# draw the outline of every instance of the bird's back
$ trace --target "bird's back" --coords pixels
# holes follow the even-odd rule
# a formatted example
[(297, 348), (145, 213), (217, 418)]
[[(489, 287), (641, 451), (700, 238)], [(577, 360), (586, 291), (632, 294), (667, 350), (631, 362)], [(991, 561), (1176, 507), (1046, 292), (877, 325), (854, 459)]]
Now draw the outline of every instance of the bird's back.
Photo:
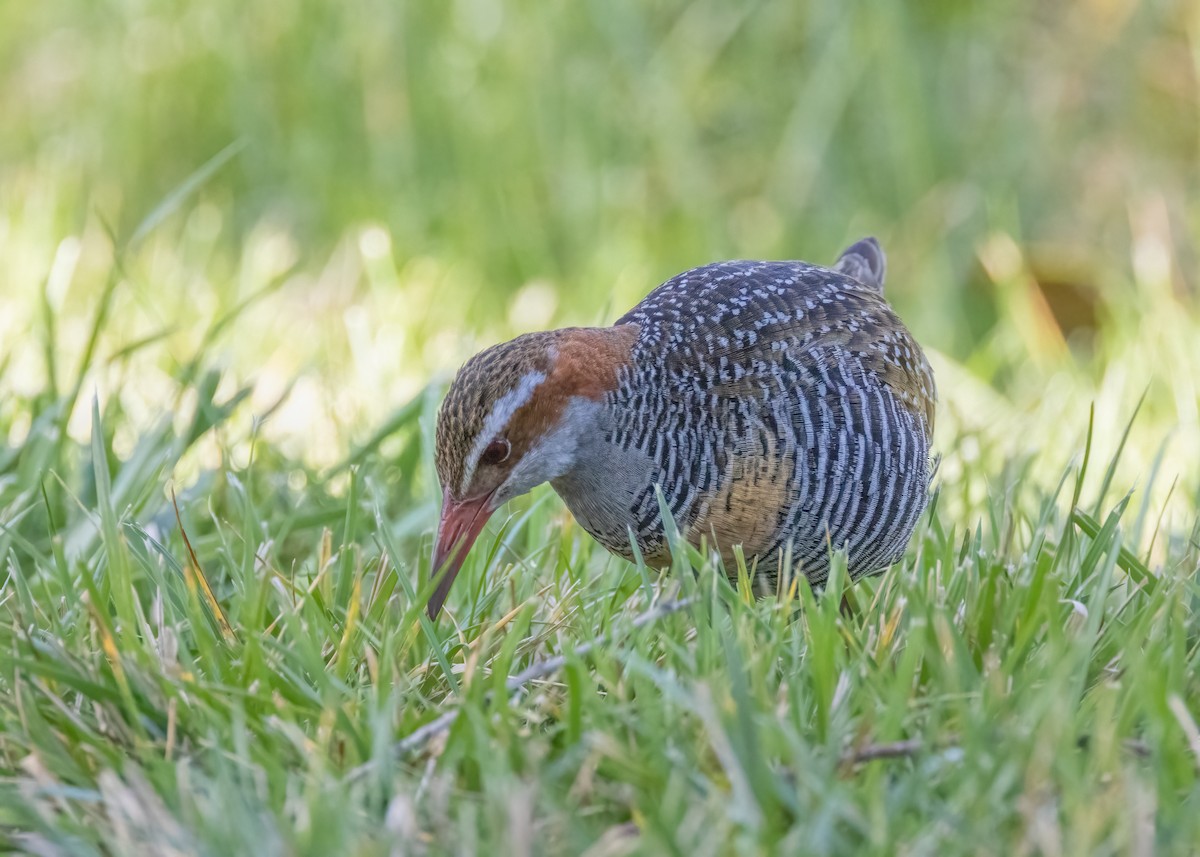
[(643, 555), (653, 559), (667, 555), (657, 489), (681, 531), (695, 544), (705, 539), (730, 560), (737, 544), (768, 584), (772, 584), (787, 554), (814, 583), (826, 577), (830, 547), (847, 549), (851, 573), (857, 576), (883, 568), (901, 555), (926, 501), (936, 392), (925, 356), (882, 296), (882, 254), (871, 240), (860, 255), (848, 251), (835, 271), (801, 262), (738, 261), (718, 263), (687, 271), (661, 285), (616, 323), (639, 327), (631, 358), (605, 403), (611, 416), (601, 454), (611, 461), (603, 484), (555, 484), (578, 518), (609, 549), (629, 556), (631, 532)]

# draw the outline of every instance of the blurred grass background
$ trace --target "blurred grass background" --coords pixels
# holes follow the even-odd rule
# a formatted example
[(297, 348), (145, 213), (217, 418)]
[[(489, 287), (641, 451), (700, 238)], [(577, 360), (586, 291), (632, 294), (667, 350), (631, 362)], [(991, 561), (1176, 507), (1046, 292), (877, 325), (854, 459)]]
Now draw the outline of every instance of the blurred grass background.
[[(0, 5), (0, 651), (0, 845), (61, 853), (157, 853), (168, 846), (219, 853), (381, 853), (441, 833), (469, 852), (475, 835), (528, 846), (535, 816), (548, 848), (591, 845), (602, 855), (648, 846), (763, 849), (783, 835), (817, 853), (975, 853), (988, 841), (1001, 853), (1194, 853), (1197, 556), (1200, 538), (1200, 5), (1182, 0), (974, 3), (458, 0), (440, 3), (369, 0), (45, 0)], [(527, 664), (611, 632), (661, 592), (641, 570), (602, 555), (542, 492), (495, 526), (472, 556), (445, 622), (422, 628), (414, 586), (425, 574), (438, 494), (427, 439), (442, 382), (476, 348), (529, 329), (610, 321), (671, 274), (718, 258), (773, 257), (828, 262), (862, 234), (877, 234), (889, 252), (888, 296), (929, 353), (939, 380), (939, 494), (904, 564), (855, 588), (863, 608), (843, 615), (835, 598), (791, 606), (742, 602), (705, 569), (703, 606), (582, 659), (521, 703), (488, 703), (484, 691)], [(391, 766), (390, 743), (452, 707), (465, 723), (418, 763)], [(958, 750), (850, 772), (839, 759), (865, 742), (909, 739)], [(182, 542), (167, 488), (174, 487), (197, 557)], [(343, 770), (370, 761), (380, 776), (352, 784)], [(752, 795), (728, 771), (731, 759), (753, 775)], [(215, 595), (198, 590), (196, 566), (207, 570)]]
[[(49, 0), (0, 8), (0, 327), (10, 389), (30, 396), (46, 389), (46, 364), (24, 335), (41, 324), (40, 291), (59, 318), (58, 363), (70, 366), (112, 266), (113, 249), (183, 180), (232, 143), (239, 151), (125, 257), (100, 358), (151, 335), (164, 339), (134, 364), (138, 385), (119, 385), (148, 412), (161, 405), (174, 362), (197, 350), (212, 318), (269, 287), (219, 345), (233, 374), (257, 379), (260, 406), (300, 379), (275, 422), (319, 459), (335, 459), (347, 428), (360, 430), (483, 344), (538, 326), (609, 321), (663, 279), (690, 266), (729, 256), (832, 260), (843, 245), (867, 232), (879, 235), (890, 254), (889, 295), (922, 343), (964, 370), (966, 378), (942, 372), (944, 412), (979, 429), (1004, 418), (976, 401), (994, 391), (1006, 402), (1063, 415), (1041, 399), (1062, 375), (1087, 398), (1104, 398), (1102, 377), (1116, 357), (1135, 359), (1105, 402), (1117, 427), (1147, 385), (1157, 422), (1198, 433), (1195, 378), (1159, 369), (1198, 365), (1189, 337), (1172, 337), (1177, 355), (1152, 334), (1195, 321), (1200, 220), (1200, 97), (1196, 94), (1200, 13), (1193, 3), (1095, 0), (1069, 4), (870, 3), (564, 2), (478, 0), (432, 3), (213, 0), (207, 3)], [(112, 361), (99, 360), (92, 381), (114, 390)], [(86, 408), (72, 425), (86, 433)]]

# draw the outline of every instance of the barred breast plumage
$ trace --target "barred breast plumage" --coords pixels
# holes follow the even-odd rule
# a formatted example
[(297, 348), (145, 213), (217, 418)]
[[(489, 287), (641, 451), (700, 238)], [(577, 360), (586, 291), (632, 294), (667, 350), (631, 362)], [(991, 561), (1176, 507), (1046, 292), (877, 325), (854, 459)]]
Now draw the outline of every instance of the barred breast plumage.
[(927, 500), (936, 393), (932, 373), (922, 351), (883, 298), (884, 255), (873, 238), (849, 247), (832, 269), (801, 262), (734, 261), (711, 264), (682, 273), (658, 287), (611, 328), (559, 330), (519, 337), (471, 358), (455, 380), (439, 415), (436, 458), (445, 498), (434, 564), (444, 570), (430, 613), (438, 609), (466, 550), (492, 510), (542, 481), (550, 481), (584, 528), (612, 552), (631, 558), (634, 547), (652, 564), (667, 561), (663, 506), (688, 541), (717, 548), (732, 573), (734, 549), (738, 545), (764, 584), (773, 585), (786, 558), (814, 583), (825, 580), (831, 549), (845, 549), (853, 577), (881, 570), (900, 558)]

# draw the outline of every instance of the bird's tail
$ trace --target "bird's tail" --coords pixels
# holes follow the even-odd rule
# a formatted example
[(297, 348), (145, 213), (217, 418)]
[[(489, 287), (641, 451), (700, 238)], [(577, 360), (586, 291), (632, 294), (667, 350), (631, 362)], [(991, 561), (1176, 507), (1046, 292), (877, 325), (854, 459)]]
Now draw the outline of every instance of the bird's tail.
[(851, 277), (868, 286), (882, 293), (886, 271), (886, 255), (875, 237), (867, 237), (852, 245), (843, 252), (833, 267), (833, 270)]

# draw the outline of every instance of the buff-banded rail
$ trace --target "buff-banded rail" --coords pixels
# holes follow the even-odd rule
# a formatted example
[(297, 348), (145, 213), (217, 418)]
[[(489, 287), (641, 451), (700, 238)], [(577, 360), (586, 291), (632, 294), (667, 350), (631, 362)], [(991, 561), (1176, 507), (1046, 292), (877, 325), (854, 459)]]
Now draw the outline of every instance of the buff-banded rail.
[(661, 566), (671, 561), (664, 509), (685, 541), (717, 550), (731, 574), (738, 545), (758, 587), (773, 588), (781, 574), (803, 574), (816, 586), (827, 578), (832, 550), (844, 550), (852, 579), (880, 571), (900, 559), (929, 497), (931, 440), (937, 399), (932, 371), (921, 349), (884, 298), (885, 255), (875, 239), (869, 237), (849, 247), (831, 269), (799, 261), (727, 261), (687, 270), (664, 283), (610, 327), (577, 327), (525, 334), (472, 356), (454, 378), (437, 417), (435, 463), (444, 496), (432, 563), (438, 580), (427, 610), (436, 617), (471, 546), (492, 514), (510, 500), (548, 481), (586, 532), (614, 554)]

